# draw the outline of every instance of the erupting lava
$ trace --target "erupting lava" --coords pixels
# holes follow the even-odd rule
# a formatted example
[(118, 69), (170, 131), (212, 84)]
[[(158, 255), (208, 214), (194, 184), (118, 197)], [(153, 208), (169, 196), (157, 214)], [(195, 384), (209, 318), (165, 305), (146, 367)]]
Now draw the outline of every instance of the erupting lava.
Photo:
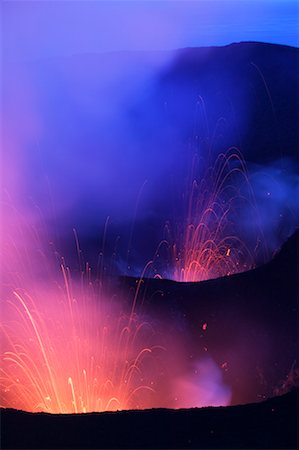
[(73, 280), (65, 263), (57, 253), (43, 251), (41, 234), (27, 224), (14, 208), (7, 207), (5, 226), (1, 234), (3, 280), (1, 287), (1, 322), (0, 326), (1, 356), (0, 382), (1, 386), (1, 406), (31, 411), (44, 411), (54, 413), (73, 413), (151, 407), (155, 386), (157, 364), (152, 363), (163, 349), (155, 344), (156, 335), (149, 323), (143, 320), (137, 301), (138, 287), (131, 305), (104, 290), (102, 280), (92, 281), (91, 269), (86, 265), (79, 282)]
[[(236, 148), (231, 148), (228, 152), (219, 154), (214, 164), (205, 169), (205, 162), (196, 156), (193, 161), (191, 176), (185, 202), (186, 206), (185, 217), (176, 230), (176, 239), (166, 238), (167, 242), (175, 242), (171, 245), (172, 267), (171, 279), (188, 282), (201, 281), (241, 272), (254, 267), (255, 263), (254, 255), (258, 252), (262, 242), (259, 235), (258, 216), (245, 165), (241, 155)], [(241, 237), (244, 220), (250, 223), (255, 230), (254, 242), (248, 245)], [(171, 234), (167, 228), (167, 235)]]
[[(113, 288), (113, 296), (106, 279), (92, 279), (91, 269), (84, 261), (76, 238), (80, 267), (80, 279), (74, 279), (64, 261), (56, 252), (45, 252), (42, 235), (34, 227), (30, 227), (13, 208), (8, 208), (1, 236), (3, 278), (1, 286), (1, 322), (0, 327), (1, 357), (0, 380), (1, 407), (20, 409), (31, 412), (70, 413), (161, 407), (204, 406), (229, 403), (231, 396), (222, 382), (221, 371), (208, 362), (200, 363), (200, 377), (190, 378), (183, 337), (169, 335), (168, 326), (150, 318), (149, 313), (143, 310), (138, 298), (142, 279), (138, 282), (132, 302), (117, 296)], [(206, 382), (205, 372), (214, 380), (213, 384)], [(187, 384), (182, 382), (182, 376), (188, 380)], [(162, 346), (167, 341), (166, 349)]]
[(149, 407), (153, 388), (151, 362), (158, 347), (145, 346), (146, 341), (150, 343), (153, 332), (148, 323), (141, 322), (133, 310), (127, 316), (113, 299), (107, 300), (101, 292), (96, 293), (94, 287), (87, 279), (82, 286), (76, 288), (71, 282), (67, 268), (63, 267), (64, 287), (59, 286), (51, 292), (50, 286), (45, 286), (32, 296), (20, 290), (13, 291), (13, 297), (1, 307), (5, 319), (1, 327), (1, 340), (4, 351), (1, 372), (1, 387), (2, 393), (1, 406), (33, 411), (44, 411), (54, 413), (72, 413)]

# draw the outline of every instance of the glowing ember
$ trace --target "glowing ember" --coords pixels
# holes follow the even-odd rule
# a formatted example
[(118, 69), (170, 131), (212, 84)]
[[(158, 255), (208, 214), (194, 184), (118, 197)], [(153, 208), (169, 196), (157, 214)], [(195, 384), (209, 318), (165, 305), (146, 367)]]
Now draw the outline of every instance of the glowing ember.
[(208, 326), (207, 323), (204, 323), (202, 326), (202, 330), (205, 331), (206, 331)]
[[(176, 228), (176, 235), (174, 239), (166, 237), (167, 242), (174, 242), (171, 246), (173, 272), (169, 276), (177, 281), (200, 281), (245, 271), (255, 266), (255, 254), (262, 250), (258, 248), (261, 244), (259, 220), (244, 161), (237, 149), (232, 148), (225, 154), (218, 155), (215, 163), (204, 170), (204, 162), (197, 157), (194, 158), (190, 186), (185, 201), (187, 208), (183, 222)], [(242, 224), (244, 220), (251, 221), (255, 226), (256, 232), (252, 242), (248, 245), (241, 239), (242, 233)], [(247, 217), (242, 216), (246, 210)]]

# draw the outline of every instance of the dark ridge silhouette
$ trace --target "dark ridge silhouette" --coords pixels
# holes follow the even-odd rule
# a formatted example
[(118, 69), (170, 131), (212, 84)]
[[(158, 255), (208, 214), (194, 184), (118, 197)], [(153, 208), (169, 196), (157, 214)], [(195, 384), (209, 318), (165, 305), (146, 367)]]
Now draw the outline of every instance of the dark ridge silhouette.
[[(239, 145), (247, 161), (259, 164), (269, 163), (284, 157), (291, 157), (298, 170), (298, 155), (297, 151), (299, 118), (298, 111), (298, 86), (299, 54), (298, 48), (264, 43), (242, 42), (221, 47), (187, 48), (173, 52), (172, 62), (156, 78), (156, 82), (146, 98), (147, 108), (142, 109), (140, 105), (136, 112), (137, 124), (148, 127), (150, 141), (154, 135), (155, 125), (159, 128), (159, 134), (168, 137), (174, 146), (178, 145), (176, 138), (192, 139), (197, 133), (202, 142), (209, 138), (218, 151), (230, 145)], [(199, 99), (200, 96), (205, 104), (205, 116), (200, 115), (201, 121), (206, 123), (196, 128), (194, 116), (194, 99)], [(213, 133), (217, 122), (221, 118), (225, 120), (227, 129), (221, 133), (220, 143), (213, 142)], [(154, 111), (156, 119), (152, 124), (150, 119)], [(167, 114), (163, 103), (167, 102)]]
[(298, 389), (281, 396), (256, 404), (251, 404), (239, 406), (180, 410), (159, 409), (139, 411), (126, 411), (110, 413), (95, 413), (75, 415), (51, 415), (43, 413), (27, 413), (9, 409), (1, 411), (2, 437), (1, 449), (59, 449), (142, 448), (146, 449), (157, 448), (165, 448), (230, 449), (296, 449), (298, 444), (298, 430), (297, 426), (298, 412)]

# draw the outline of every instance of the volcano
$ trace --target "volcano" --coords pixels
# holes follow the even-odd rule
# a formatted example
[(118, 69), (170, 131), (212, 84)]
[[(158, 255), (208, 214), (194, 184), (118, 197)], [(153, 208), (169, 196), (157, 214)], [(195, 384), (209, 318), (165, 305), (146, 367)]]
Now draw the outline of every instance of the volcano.
[[(3, 448), (284, 448), (296, 448), (296, 407), (298, 403), (298, 255), (298, 131), (297, 96), (298, 48), (249, 42), (213, 48), (188, 48), (170, 52), (119, 52), (103, 55), (85, 55), (28, 63), (9, 63), (5, 75), (4, 129), (6, 146), (4, 186), (7, 192), (2, 234), (4, 275), (2, 303), (7, 312), (1, 324), (3, 343), (1, 375)], [(171, 258), (159, 251), (166, 223), (169, 231), (168, 249), (175, 249)], [(201, 273), (185, 277), (187, 267), (199, 266)], [(198, 262), (198, 254), (208, 255), (208, 264)], [(43, 152), (36, 152), (37, 132)], [(74, 226), (75, 242), (67, 237)], [(193, 173), (188, 171), (196, 155)], [(183, 190), (189, 184), (191, 197)], [(97, 236), (104, 230), (101, 245)]]

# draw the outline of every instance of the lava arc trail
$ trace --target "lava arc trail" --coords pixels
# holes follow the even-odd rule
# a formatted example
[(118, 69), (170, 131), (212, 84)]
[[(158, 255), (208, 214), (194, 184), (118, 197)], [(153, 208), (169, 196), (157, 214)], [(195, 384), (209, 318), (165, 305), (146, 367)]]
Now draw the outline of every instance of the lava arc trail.
[[(182, 220), (178, 219), (176, 227), (169, 223), (166, 227), (166, 240), (170, 249), (171, 259), (168, 277), (177, 281), (200, 281), (236, 273), (251, 269), (255, 266), (257, 257), (263, 250), (259, 217), (247, 172), (245, 163), (239, 151), (235, 148), (231, 148), (225, 153), (220, 153), (213, 164), (207, 165), (195, 154), (190, 179), (184, 199), (185, 207)], [(255, 229), (254, 234), (254, 240), (249, 241), (242, 230), (245, 212), (247, 221), (251, 221)], [(210, 156), (207, 161), (211, 160)]]

